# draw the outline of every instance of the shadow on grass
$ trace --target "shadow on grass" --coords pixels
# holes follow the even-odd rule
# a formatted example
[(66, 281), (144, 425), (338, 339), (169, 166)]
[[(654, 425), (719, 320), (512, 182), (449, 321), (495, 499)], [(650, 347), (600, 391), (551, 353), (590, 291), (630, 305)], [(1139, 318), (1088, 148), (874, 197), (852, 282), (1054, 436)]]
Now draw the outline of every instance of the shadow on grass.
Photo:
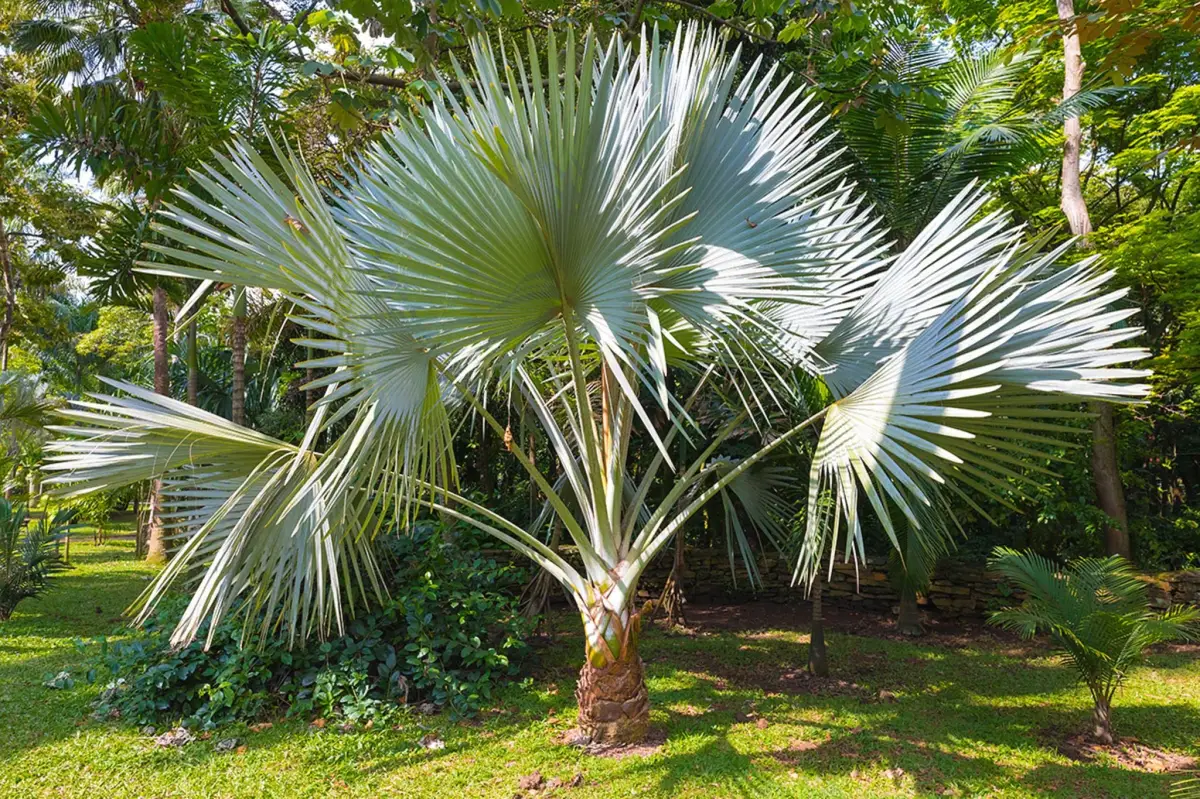
[[(511, 795), (517, 778), (502, 767), (519, 749), (521, 769), (538, 762), (603, 773), (606, 782), (628, 777), (651, 782), (663, 797), (720, 784), (719, 796), (757, 796), (767, 784), (788, 796), (799, 781), (825, 782), (849, 795), (868, 793), (867, 783), (891, 780), (900, 788), (926, 795), (948, 790), (971, 796), (1003, 786), (1028, 796), (1163, 796), (1172, 776), (1143, 774), (1095, 763), (1072, 763), (1056, 754), (1054, 736), (1084, 729), (1088, 715), (1071, 672), (1041, 657), (1032, 661), (997, 648), (953, 648), (833, 633), (829, 642), (834, 682), (817, 684), (798, 676), (808, 655), (802, 632), (723, 631), (684, 635), (647, 630), (643, 642), (655, 722), (668, 733), (664, 750), (651, 756), (603, 764), (554, 740), (574, 722), (574, 683), (584, 651), (576, 617), (568, 614), (552, 618), (546, 646), (539, 646), (533, 687), (508, 686), (479, 721), (461, 725), (444, 717), (407, 716), (400, 730), (313, 731), (304, 720), (283, 721), (267, 732), (252, 734), (237, 726), (181, 750), (159, 750), (141, 738), (129, 754), (141, 767), (209, 765), (235, 756), (216, 752), (212, 743), (225, 736), (244, 736), (258, 757), (280, 750), (335, 773), (348, 784), (371, 782), (415, 765), (462, 769), (476, 760), (487, 764), (487, 777)], [(2, 748), (10, 753), (45, 746), (74, 734), (95, 690), (53, 691), (40, 687), (44, 674), (83, 660), (70, 640), (107, 629), (93, 607), (123, 606), (145, 586), (145, 569), (132, 567), (67, 576), (60, 590), (0, 631), (30, 638), (0, 643), (0, 709), (13, 700), (32, 704)], [(1200, 734), (1200, 711), (1192, 704), (1118, 703), (1114, 715), (1119, 732), (1158, 748), (1196, 750)], [(1194, 654), (1154, 654), (1151, 667), (1164, 671), (1195, 664)], [(420, 744), (426, 734), (438, 735), (445, 748), (429, 749)], [(316, 745), (295, 751), (295, 739), (312, 737)], [(113, 549), (110, 561), (130, 557)]]

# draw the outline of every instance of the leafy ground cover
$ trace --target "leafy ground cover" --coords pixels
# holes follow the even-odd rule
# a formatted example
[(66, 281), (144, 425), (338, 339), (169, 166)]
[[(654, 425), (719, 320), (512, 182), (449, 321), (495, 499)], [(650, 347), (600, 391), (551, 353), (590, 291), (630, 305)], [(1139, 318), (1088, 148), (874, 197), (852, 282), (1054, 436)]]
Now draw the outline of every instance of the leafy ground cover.
[[(1088, 726), (1088, 693), (1038, 645), (1027, 646), (995, 633), (940, 633), (918, 643), (887, 638), (879, 625), (839, 618), (829, 638), (833, 681), (812, 681), (803, 674), (806, 636), (796, 610), (785, 605), (771, 612), (717, 610), (695, 614), (698, 630), (685, 634), (649, 630), (644, 644), (656, 729), (665, 742), (652, 753), (621, 758), (592, 756), (560, 743), (576, 712), (572, 690), (583, 647), (573, 618), (550, 619), (552, 646), (541, 644), (535, 672), (477, 719), (465, 722), (414, 713), (397, 726), (342, 729), (337, 721), (278, 720), (268, 725), (228, 727), (179, 748), (160, 748), (144, 730), (88, 718), (100, 687), (82, 680), (87, 656), (76, 648), (75, 639), (111, 633), (121, 624), (121, 610), (146, 586), (153, 569), (133, 560), (130, 541), (94, 546), (76, 539), (71, 551), (74, 565), (47, 597), (22, 604), (0, 634), (0, 796), (211, 797), (276, 796), (515, 797), (593, 797), (992, 796), (1165, 797), (1176, 775), (1135, 770), (1102, 752), (1072, 750), (1064, 743)], [(1161, 750), (1185, 757), (1200, 757), (1200, 649), (1175, 647), (1154, 653), (1132, 676), (1115, 709), (1116, 730), (1135, 752)], [(49, 689), (43, 681), (65, 670), (77, 679), (73, 688)]]

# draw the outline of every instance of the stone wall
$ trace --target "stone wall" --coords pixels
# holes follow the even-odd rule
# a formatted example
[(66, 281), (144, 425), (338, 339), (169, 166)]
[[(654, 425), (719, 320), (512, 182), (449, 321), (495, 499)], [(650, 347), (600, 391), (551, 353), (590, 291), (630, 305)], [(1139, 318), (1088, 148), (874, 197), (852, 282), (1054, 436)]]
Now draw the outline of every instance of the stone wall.
[[(685, 555), (684, 590), (689, 601), (701, 603), (735, 602), (755, 599), (782, 602), (798, 601), (803, 595), (801, 589), (791, 586), (794, 563), (775, 555), (761, 557), (758, 564), (760, 584), (754, 590), (742, 560), (735, 557), (735, 568), (731, 569), (728, 552), (716, 549), (689, 549)], [(1019, 600), (1020, 596), (997, 575), (983, 567), (951, 561), (940, 566), (936, 572), (929, 592), (920, 598), (921, 605), (943, 616), (982, 616), (990, 611)], [(854, 564), (835, 563), (832, 578), (826, 582), (823, 596), (827, 605), (884, 613), (891, 613), (899, 599), (889, 580), (886, 557), (872, 556), (856, 569)], [(1146, 576), (1152, 606), (1163, 609), (1180, 604), (1200, 605), (1200, 569)], [(669, 548), (650, 565), (639, 584), (638, 601), (658, 599), (670, 571), (674, 555)], [(515, 557), (511, 551), (495, 551), (497, 558)], [(568, 548), (568, 558), (574, 560)]]

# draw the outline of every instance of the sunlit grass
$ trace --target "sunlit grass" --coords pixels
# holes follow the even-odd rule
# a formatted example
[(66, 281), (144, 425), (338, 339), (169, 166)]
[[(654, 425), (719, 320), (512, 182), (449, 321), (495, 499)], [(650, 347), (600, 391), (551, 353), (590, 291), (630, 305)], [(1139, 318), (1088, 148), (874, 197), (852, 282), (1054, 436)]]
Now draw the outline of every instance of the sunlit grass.
[[(502, 701), (477, 724), (455, 724), (442, 717), (413, 717), (398, 728), (340, 733), (333, 724), (316, 731), (303, 719), (280, 721), (262, 733), (234, 727), (178, 750), (160, 750), (134, 728), (87, 719), (98, 687), (80, 683), (71, 691), (43, 687), (45, 676), (66, 669), (81, 678), (85, 660), (74, 640), (120, 631), (120, 613), (145, 586), (153, 570), (133, 560), (130, 541), (94, 547), (85, 532), (71, 546), (75, 566), (45, 599), (26, 602), (0, 631), (0, 795), (8, 797), (284, 796), (513, 797), (520, 778), (538, 769), (546, 780), (584, 774), (582, 787), (556, 789), (551, 795), (565, 797), (1028, 796), (1165, 797), (1172, 776), (1139, 773), (1100, 763), (1076, 763), (1055, 752), (1054, 737), (1084, 729), (1089, 707), (1086, 693), (1066, 670), (1042, 653), (989, 644), (957, 649), (836, 634), (830, 636), (832, 672), (851, 685), (838, 695), (797, 693), (784, 675), (803, 666), (805, 635), (794, 631), (765, 630), (686, 636), (649, 631), (643, 645), (654, 703), (653, 723), (668, 734), (666, 744), (654, 755), (617, 760), (594, 758), (554, 742), (572, 724), (574, 678), (582, 652), (573, 617), (554, 620), (557, 646), (543, 648), (533, 679), (505, 691)], [(1200, 661), (1194, 653), (1156, 654), (1132, 676), (1116, 707), (1117, 732), (1151, 746), (1200, 756)], [(242, 753), (217, 754), (213, 743), (231, 735), (246, 744)], [(443, 737), (445, 749), (427, 751), (418, 742), (431, 731)]]

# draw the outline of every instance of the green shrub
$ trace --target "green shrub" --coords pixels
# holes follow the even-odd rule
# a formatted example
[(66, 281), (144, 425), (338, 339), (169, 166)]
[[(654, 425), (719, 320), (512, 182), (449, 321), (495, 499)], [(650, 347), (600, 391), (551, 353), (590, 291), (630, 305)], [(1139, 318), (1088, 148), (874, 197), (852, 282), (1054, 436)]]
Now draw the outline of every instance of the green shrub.
[(91, 679), (101, 673), (109, 682), (98, 703), (99, 715), (115, 714), (139, 725), (181, 720), (188, 725), (209, 727), (286, 711), (290, 715), (340, 717), (352, 721), (380, 720), (404, 705), (429, 702), (456, 715), (469, 715), (489, 701), (496, 686), (516, 676), (529, 651), (525, 641), (534, 624), (519, 613), (518, 590), (524, 579), (524, 570), (488, 558), (480, 549), (480, 540), (465, 529), (421, 522), (410, 535), (386, 540), (382, 555), (396, 565), (388, 602), (347, 622), (346, 635), (289, 651), (283, 637), (242, 639), (241, 627), (228, 620), (217, 627), (208, 653), (203, 650), (204, 628), (196, 642), (174, 651), (169, 644), (170, 633), (187, 602), (183, 596), (168, 602), (132, 639), (115, 643), (102, 640)]
[(59, 510), (52, 519), (42, 519), (30, 524), (22, 535), (28, 513), (23, 505), (12, 506), (7, 500), (0, 498), (0, 622), (8, 619), (20, 601), (38, 596), (45, 591), (52, 576), (67, 567), (58, 555), (58, 541), (69, 528), (74, 514), (73, 510)]

